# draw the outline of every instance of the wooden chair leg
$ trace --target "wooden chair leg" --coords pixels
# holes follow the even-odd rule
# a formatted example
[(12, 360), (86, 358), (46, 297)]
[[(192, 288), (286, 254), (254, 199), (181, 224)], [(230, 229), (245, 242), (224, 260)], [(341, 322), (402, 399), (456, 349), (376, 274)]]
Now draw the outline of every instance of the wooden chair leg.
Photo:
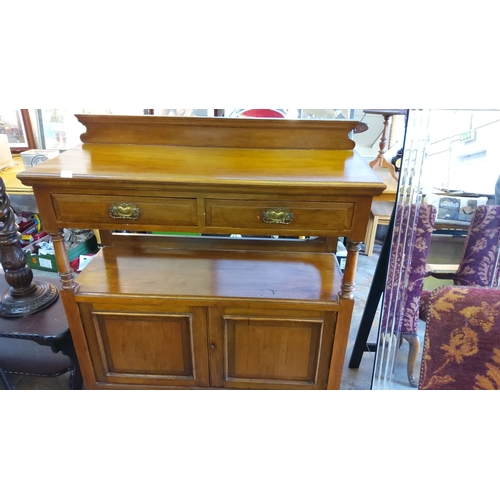
[(407, 366), (407, 373), (409, 382), (412, 387), (418, 387), (418, 380), (415, 379), (414, 375), (414, 371), (418, 354), (420, 349), (420, 341), (417, 335), (413, 334), (403, 334), (402, 337), (409, 342), (409, 350)]

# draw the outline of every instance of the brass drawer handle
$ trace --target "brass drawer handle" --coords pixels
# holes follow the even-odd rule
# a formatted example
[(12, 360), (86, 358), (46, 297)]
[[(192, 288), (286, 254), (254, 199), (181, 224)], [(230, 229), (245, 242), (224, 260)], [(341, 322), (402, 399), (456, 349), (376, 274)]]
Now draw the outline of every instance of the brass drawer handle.
[(115, 203), (110, 206), (109, 213), (112, 218), (119, 219), (130, 219), (135, 220), (139, 218), (140, 214), (140, 209), (136, 205), (129, 203)]
[(290, 210), (286, 208), (268, 208), (263, 213), (263, 222), (270, 224), (291, 224), (294, 218), (294, 214)]

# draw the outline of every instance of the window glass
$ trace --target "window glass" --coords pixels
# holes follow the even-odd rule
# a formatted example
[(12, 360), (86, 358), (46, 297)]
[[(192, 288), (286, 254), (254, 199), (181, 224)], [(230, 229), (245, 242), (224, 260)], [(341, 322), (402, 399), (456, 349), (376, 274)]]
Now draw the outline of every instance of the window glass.
[(299, 109), (300, 114), (300, 118), (305, 119), (328, 119), (326, 120), (351, 119), (351, 109)]
[(171, 116), (214, 116), (214, 110), (202, 109), (154, 109), (154, 115)]

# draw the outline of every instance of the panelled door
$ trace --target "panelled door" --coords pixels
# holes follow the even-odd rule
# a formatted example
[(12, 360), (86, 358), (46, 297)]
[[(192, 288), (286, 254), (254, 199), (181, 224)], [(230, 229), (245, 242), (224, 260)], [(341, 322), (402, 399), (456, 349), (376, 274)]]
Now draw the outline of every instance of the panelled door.
[(309, 311), (244, 309), (218, 307), (209, 309), (209, 346), (211, 385), (217, 387), (247, 389), (326, 389), (333, 342), (333, 336), (336, 312)]
[(179, 306), (174, 308), (168, 301), (159, 301), (148, 305), (137, 303), (128, 303), (124, 308), (115, 303), (81, 303), (80, 308), (95, 372), (97, 383), (139, 386), (190, 387), (205, 387), (209, 386), (206, 318), (206, 309), (202, 307)]

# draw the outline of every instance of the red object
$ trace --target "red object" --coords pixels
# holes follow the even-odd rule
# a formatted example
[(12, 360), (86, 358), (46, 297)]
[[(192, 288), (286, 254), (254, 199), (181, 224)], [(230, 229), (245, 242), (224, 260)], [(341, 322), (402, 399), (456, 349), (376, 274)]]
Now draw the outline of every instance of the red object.
[(268, 109), (252, 109), (241, 112), (239, 116), (245, 117), (266, 118), (284, 118), (284, 114), (276, 110)]
[(42, 238), (48, 234), (44, 231), (41, 232), (34, 235), (33, 236), (34, 241), (36, 241)]
[[(73, 270), (73, 271), (78, 274), (82, 271), (80, 271), (78, 269), (80, 265), (80, 257), (82, 256), (79, 256), (70, 262), (70, 266)], [(90, 257), (91, 256), (96, 255), (94, 254), (85, 254), (85, 255)]]
[(29, 230), (32, 229), (32, 233), (36, 231), (36, 225), (35, 220), (31, 219), (29, 220), (18, 222), (19, 232), (24, 233)]

